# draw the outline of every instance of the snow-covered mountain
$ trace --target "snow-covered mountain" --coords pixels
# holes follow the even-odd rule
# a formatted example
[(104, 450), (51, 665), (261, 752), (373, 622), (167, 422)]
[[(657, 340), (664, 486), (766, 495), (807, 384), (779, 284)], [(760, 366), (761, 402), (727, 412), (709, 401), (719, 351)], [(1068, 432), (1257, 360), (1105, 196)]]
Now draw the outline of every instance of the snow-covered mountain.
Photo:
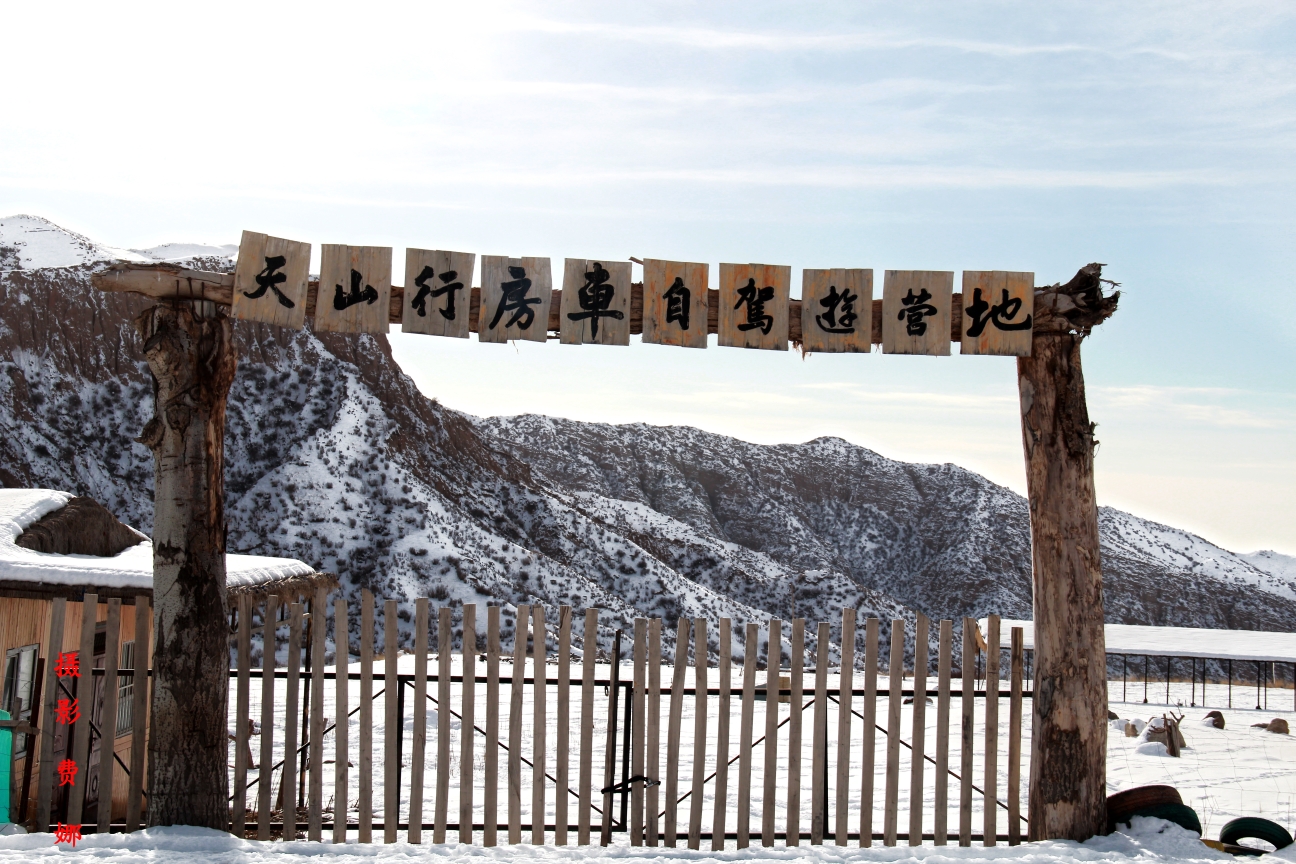
[[(284, 330), (238, 322), (238, 373), (228, 404), (227, 503), (230, 551), (286, 555), (338, 573), (352, 596), (363, 586), (382, 596), (431, 596), (435, 603), (502, 602), (519, 603), (602, 607), (609, 626), (625, 626), (635, 615), (834, 620), (845, 605), (882, 616), (1030, 616), (1029, 522), (1023, 498), (957, 466), (903, 464), (833, 438), (793, 445), (761, 446), (687, 428), (592, 424), (541, 417), (475, 419), (424, 397), (394, 362), (386, 338)], [(108, 258), (196, 258), (210, 267), (230, 267), (229, 247), (170, 246), (132, 252), (104, 247), (31, 216), (0, 219), (0, 253), (9, 262), (0, 276), (0, 485), (52, 487), (92, 496), (144, 531), (152, 527), (151, 454), (132, 440), (151, 413), (151, 384), (130, 321), (149, 303), (145, 298), (96, 292), (88, 283), (92, 268)], [(1240, 556), (1181, 531), (1106, 508), (1100, 512), (1109, 621), (1286, 630), (1296, 611), (1296, 575), (1283, 555)]]

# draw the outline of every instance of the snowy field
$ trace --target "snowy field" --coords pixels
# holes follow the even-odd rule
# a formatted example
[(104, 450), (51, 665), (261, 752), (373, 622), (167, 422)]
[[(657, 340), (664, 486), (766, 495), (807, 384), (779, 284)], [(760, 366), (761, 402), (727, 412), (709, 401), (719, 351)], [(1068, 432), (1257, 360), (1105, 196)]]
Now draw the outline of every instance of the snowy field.
[[(1160, 864), (1164, 862), (1233, 861), (1232, 857), (1202, 845), (1193, 834), (1161, 820), (1139, 818), (1128, 832), (1095, 838), (1083, 844), (1059, 841), (1008, 847), (904, 847), (864, 849), (832, 846), (764, 849), (720, 852), (694, 852), (678, 849), (632, 849), (620, 843), (607, 849), (517, 846), (486, 849), (450, 844), (439, 846), (332, 844), (245, 841), (217, 831), (189, 828), (154, 829), (127, 835), (90, 836), (73, 849), (53, 846), (50, 835), (0, 837), (0, 864), (65, 861), (76, 858), (111, 864), (271, 864), (325, 864), (329, 862), (424, 862), (473, 861), (485, 864), (581, 864), (588, 861), (613, 861), (627, 863), (674, 861), (704, 864), (754, 860), (808, 864), (851, 864), (855, 862), (969, 862), (1028, 862), (1032, 864), (1063, 864), (1067, 862), (1103, 862), (1107, 864)], [(1296, 861), (1295, 847), (1267, 856), (1271, 860)]]
[[(1226, 820), (1243, 815), (1266, 816), (1291, 828), (1296, 802), (1296, 740), (1250, 727), (1251, 723), (1282, 716), (1295, 725), (1291, 691), (1269, 690), (1269, 710), (1255, 711), (1255, 688), (1234, 687), (1232, 709), (1225, 708), (1226, 689), (1212, 685), (1207, 695), (1209, 707), (1223, 710), (1227, 728), (1219, 730), (1202, 725), (1200, 684), (1196, 692), (1197, 707), (1190, 707), (1190, 685), (1172, 684), (1169, 701), (1183, 704), (1183, 733), (1189, 746), (1178, 759), (1136, 752), (1140, 740), (1109, 732), (1108, 784), (1111, 792), (1149, 783), (1169, 783), (1180, 790), (1185, 802), (1197, 810), (1208, 837), (1215, 837)], [(1110, 683), (1111, 709), (1124, 718), (1147, 719), (1167, 711), (1165, 685), (1150, 684), (1144, 706), (1142, 681), (1123, 688), (1120, 680)], [(997, 765), (998, 833), (1007, 834), (1008, 704), (1006, 697), (1000, 704)], [(432, 822), (436, 773), (437, 707), (429, 702), (424, 792), (424, 823)], [(594, 806), (600, 806), (608, 703), (599, 686), (594, 709)], [(851, 728), (850, 830), (857, 831), (863, 756), (861, 720), (854, 716)], [(694, 699), (686, 697), (682, 722), (679, 794), (690, 791), (693, 772)], [(809, 836), (812, 711), (803, 712), (801, 831)], [(413, 688), (406, 691), (401, 770), (401, 821), (408, 819)], [(461, 726), (456, 718), (451, 723), (449, 822), (456, 822), (459, 810)], [(779, 759), (775, 803), (777, 830), (786, 826), (788, 726), (779, 730)], [(885, 781), (885, 735), (877, 732), (874, 763), (874, 831), (882, 831)], [(764, 745), (755, 746), (752, 759), (751, 826), (758, 832), (763, 807)], [(474, 821), (483, 822), (485, 738), (478, 733), (474, 743)], [(570, 718), (571, 755), (569, 788), (577, 788), (580, 717), (580, 688), (573, 688)], [(973, 783), (985, 788), (984, 700), (977, 700)], [(910, 807), (910, 750), (900, 750), (899, 831), (906, 832)], [(715, 769), (719, 698), (708, 698), (707, 748), (703, 771), (709, 776)], [(557, 687), (550, 685), (547, 695), (547, 769), (552, 775), (557, 731)], [(924, 832), (934, 830), (935, 767), (926, 762), (922, 800)], [(326, 811), (333, 806), (334, 735), (325, 735), (323, 792)], [(376, 697), (373, 710), (375, 767), (384, 765), (384, 696)], [(729, 767), (725, 829), (735, 831), (739, 765)], [(531, 687), (524, 692), (522, 754), (533, 757)], [(279, 681), (276, 703), (275, 762), (282, 758), (283, 698), (285, 682)], [(506, 822), (507, 756), (501, 751), (499, 769), (499, 821)], [(530, 823), (532, 770), (522, 765), (522, 822)], [(934, 757), (937, 721), (934, 700), (926, 712), (926, 753)], [(706, 784), (702, 825), (709, 832), (715, 812), (715, 781)], [(729, 758), (739, 753), (738, 697), (731, 704)], [(354, 767), (349, 771), (348, 816), (355, 822), (360, 776)], [(958, 831), (958, 779), (949, 777), (950, 831)], [(838, 725), (836, 705), (830, 706), (828, 729), (831, 764), (835, 764)], [(1030, 736), (1023, 733), (1022, 814), (1027, 812), (1025, 782), (1029, 776)], [(374, 777), (372, 796), (375, 823), (381, 822), (384, 808), (382, 779)], [(508, 685), (501, 685), (500, 740), (508, 742)], [(477, 684), (475, 725), (485, 728), (486, 687)], [(349, 723), (350, 762), (358, 766), (358, 714)], [(901, 740), (912, 741), (912, 706), (903, 707), (901, 722)], [(765, 703), (755, 704), (753, 741), (764, 735)], [(972, 829), (978, 834), (983, 826), (982, 795), (974, 794)], [(662, 698), (660, 759), (665, 760), (668, 696)], [(950, 769), (960, 771), (960, 744), (956, 733), (950, 740)], [(325, 685), (325, 716), (335, 718), (334, 681)], [(546, 822), (554, 821), (555, 788), (546, 783)], [(252, 718), (260, 718), (260, 680), (252, 680)], [(680, 831), (687, 831), (690, 801), (679, 804)], [(248, 792), (249, 821), (256, 821), (256, 783)], [(886, 726), (886, 699), (877, 700), (878, 725)], [(577, 823), (577, 798), (569, 793), (569, 823)], [(959, 699), (951, 704), (951, 729), (958, 730)], [(351, 710), (359, 704), (359, 681), (351, 682)], [(835, 802), (836, 771), (829, 771), (829, 802)], [(412, 658), (401, 657), (401, 673), (412, 672)], [(259, 758), (260, 737), (252, 737), (253, 763)], [(733, 687), (741, 687), (741, 669), (733, 670)], [(780, 721), (789, 717), (790, 705), (780, 704)], [(459, 711), (459, 685), (454, 686), (452, 704)], [(375, 675), (374, 694), (382, 692), (383, 681)], [(857, 696), (852, 707), (862, 713), (864, 700)], [(714, 687), (718, 678), (712, 668), (707, 682)], [(510, 675), (511, 664), (503, 663), (500, 675)], [(668, 687), (670, 670), (664, 669), (663, 685)], [(1029, 724), (1030, 703), (1023, 710)]]

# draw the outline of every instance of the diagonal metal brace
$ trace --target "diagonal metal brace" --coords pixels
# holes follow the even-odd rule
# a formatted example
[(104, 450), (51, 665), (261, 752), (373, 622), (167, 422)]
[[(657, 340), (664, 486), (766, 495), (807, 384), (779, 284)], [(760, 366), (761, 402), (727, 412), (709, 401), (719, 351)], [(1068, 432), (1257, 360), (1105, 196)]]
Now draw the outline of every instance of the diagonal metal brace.
[(621, 782), (600, 790), (600, 794), (622, 794), (631, 791), (631, 787), (633, 783), (643, 781), (645, 788), (660, 785), (662, 780), (647, 777), (643, 775), (637, 775)]

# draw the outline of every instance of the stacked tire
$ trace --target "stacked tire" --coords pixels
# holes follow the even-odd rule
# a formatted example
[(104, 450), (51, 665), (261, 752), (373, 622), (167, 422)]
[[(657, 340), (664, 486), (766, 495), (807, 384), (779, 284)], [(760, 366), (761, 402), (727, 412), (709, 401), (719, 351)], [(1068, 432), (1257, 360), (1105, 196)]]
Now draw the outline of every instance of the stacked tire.
[[(1136, 816), (1161, 818), (1201, 835), (1202, 827), (1196, 811), (1184, 804), (1176, 788), (1166, 785), (1149, 785), (1131, 789), (1109, 796), (1107, 800), (1107, 830), (1110, 834), (1118, 825), (1127, 824)], [(1294, 841), (1290, 833), (1280, 825), (1270, 820), (1256, 817), (1242, 817), (1229, 821), (1221, 831), (1218, 844), (1212, 843), (1214, 847), (1238, 856), (1257, 856), (1265, 854), (1264, 850), (1241, 844), (1242, 840), (1253, 839), (1265, 842), (1277, 850), (1292, 845)]]
[(1202, 827), (1198, 816), (1194, 810), (1183, 803), (1180, 795), (1174, 787), (1166, 785), (1149, 785), (1131, 789), (1109, 796), (1107, 800), (1107, 828), (1109, 833), (1115, 830), (1117, 825), (1128, 824), (1134, 816), (1161, 818), (1201, 835)]

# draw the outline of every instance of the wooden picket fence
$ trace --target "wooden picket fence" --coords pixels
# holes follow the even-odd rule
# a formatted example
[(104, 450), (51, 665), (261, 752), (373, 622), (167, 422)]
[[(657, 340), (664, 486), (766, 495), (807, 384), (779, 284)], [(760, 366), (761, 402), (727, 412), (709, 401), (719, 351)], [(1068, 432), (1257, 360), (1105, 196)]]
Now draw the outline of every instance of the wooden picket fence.
[[(889, 669), (880, 667), (882, 621), (864, 621), (862, 670), (856, 669), (856, 610), (841, 612), (838, 672), (829, 674), (830, 624), (774, 621), (744, 623), (741, 679), (733, 685), (733, 622), (720, 618), (712, 651), (707, 619), (679, 619), (672, 665), (663, 665), (663, 620), (635, 619), (625, 659), (619, 630), (610, 656), (598, 658), (598, 610), (587, 609), (577, 634), (571, 607), (562, 606), (552, 626), (543, 607), (517, 606), (509, 652), (501, 646), (501, 607), (485, 607), (485, 645), (481, 645), (477, 606), (431, 608), (426, 598), (414, 603), (412, 671), (400, 672), (398, 652), (387, 647), (375, 676), (375, 601), (361, 592), (358, 665), (341, 673), (325, 666), (325, 608), (328, 598), (322, 587), (306, 603), (236, 598), (230, 830), (249, 837), (331, 839), (395, 842), (401, 830), (415, 844), (430, 830), (432, 842), (610, 844), (613, 833), (627, 833), (632, 845), (736, 846), (812, 843), (1019, 843), (1026, 820), (1020, 810), (1024, 698), (1022, 631), (1013, 628), (1005, 693), (999, 669), (999, 617), (990, 616), (984, 640), (963, 639), (961, 665), (971, 684), (953, 677), (954, 622), (939, 621), (935, 681), (928, 678), (928, 618), (916, 621), (910, 689), (905, 689), (905, 623), (891, 621)], [(79, 823), (86, 810), (93, 742), (99, 740), (97, 798), (102, 803), (126, 786), (124, 811), (100, 804), (86, 831), (136, 830), (146, 814), (145, 763), (151, 669), (117, 669), (122, 602), (108, 599), (102, 665), (75, 679), (55, 675), (68, 602), (53, 602), (47, 648), (36, 694), (39, 730), (23, 765), (13, 765), (23, 819), (34, 763), (38, 774), (32, 828)], [(100, 700), (56, 736), (56, 705), (97, 679), (134, 682), (129, 717), (117, 703), (119, 687), (103, 686)], [(97, 596), (84, 596), (78, 645), (82, 659), (95, 655)], [(151, 610), (144, 596), (134, 606), (135, 657), (147, 659)], [(397, 646), (401, 607), (390, 599), (382, 607), (383, 646)], [(339, 596), (333, 602), (335, 645), (349, 645), (349, 603)], [(910, 750), (908, 819), (901, 819), (901, 748)], [(55, 762), (70, 757), (81, 769), (74, 784), (60, 787)], [(255, 616), (264, 647), (260, 669), (251, 668)], [(1007, 748), (1000, 740), (999, 703), (1008, 699)], [(753, 826), (753, 781), (759, 769), (762, 786)], [(908, 736), (902, 735), (902, 704), (912, 698)], [(1006, 755), (1006, 788), (999, 797), (999, 756)], [(927, 713), (935, 709), (935, 741), (927, 741)], [(125, 757), (103, 741), (131, 740)], [(982, 804), (981, 830), (973, 831), (974, 800)], [(260, 704), (253, 714), (252, 679), (260, 679)], [(374, 767), (376, 729), (382, 735), (380, 763)], [(984, 687), (975, 686), (978, 658), (984, 663)], [(524, 808), (524, 774), (530, 774), (530, 806)], [(374, 809), (375, 783), (382, 791), (382, 814)], [(733, 721), (738, 725), (737, 753), (730, 751)], [(931, 813), (925, 812), (924, 790), (934, 791)], [(977, 633), (974, 619), (963, 619), (964, 633)], [(505, 800), (500, 802), (500, 767), (505, 768)], [(276, 648), (286, 649), (286, 665), (276, 664)], [(959, 764), (951, 766), (951, 744), (957, 744)], [(955, 699), (961, 715), (950, 729)]]
[[(241, 597), (237, 617), (231, 830), (249, 837), (331, 839), (396, 842), (400, 830), (415, 844), (430, 830), (432, 841), (499, 843), (609, 844), (613, 833), (628, 833), (631, 845), (699, 847), (803, 842), (870, 845), (1020, 842), (1026, 820), (1020, 809), (1024, 690), (1022, 633), (1013, 629), (1006, 692), (1001, 688), (999, 650), (984, 651), (984, 688), (975, 687), (977, 640), (963, 639), (961, 668), (970, 676), (952, 689), (953, 621), (939, 621), (935, 687), (928, 677), (928, 618), (916, 620), (911, 688), (905, 690), (905, 622), (891, 621), (889, 670), (879, 667), (882, 622), (870, 617), (863, 624), (863, 671), (856, 670), (856, 610), (842, 612), (839, 672), (829, 675), (830, 624), (814, 624), (809, 655), (805, 620), (790, 621), (790, 655), (783, 655), (783, 621), (744, 624), (741, 683), (732, 685), (732, 621), (718, 621), (718, 652), (708, 649), (708, 620), (679, 619), (673, 666), (663, 666), (662, 619), (636, 619), (629, 640), (630, 680), (622, 680), (622, 632), (603, 664), (597, 658), (598, 610), (585, 610), (579, 657), (573, 654), (573, 609), (563, 605), (552, 628), (543, 607), (517, 606), (511, 651), (501, 648), (501, 607), (485, 607), (485, 645), (478, 644), (478, 607), (431, 609), (426, 598), (414, 603), (412, 673), (399, 671), (398, 652), (386, 647), (375, 676), (375, 600), (361, 593), (358, 670), (340, 673), (325, 668), (325, 626), (310, 626), (311, 611), (323, 622), (326, 598), (322, 589), (307, 603), (291, 603), (284, 613), (273, 596), (260, 609), (263, 668), (252, 669), (253, 603)], [(397, 646), (401, 608), (387, 599), (382, 608), (384, 646)], [(348, 645), (349, 604), (339, 596), (333, 605), (335, 644)], [(908, 819), (901, 822), (901, 747), (910, 749)], [(752, 783), (758, 758), (763, 782), (758, 824), (752, 825)], [(382, 696), (381, 763), (375, 771), (375, 704)], [(253, 678), (260, 678), (259, 733), (254, 729), (251, 699)], [(935, 742), (926, 741), (928, 695), (935, 698)], [(275, 650), (286, 623), (287, 666), (276, 669)], [(1001, 754), (999, 708), (1008, 699), (1006, 754)], [(991, 615), (983, 644), (999, 646), (999, 618)], [(908, 697), (913, 705), (908, 741), (902, 735), (902, 705)], [(956, 830), (950, 831), (950, 779), (957, 785)], [(1007, 755), (1007, 788), (999, 799), (999, 755)], [(253, 735), (260, 737), (257, 777), (250, 781)], [(925, 815), (924, 795), (929, 777), (934, 785), (934, 810)], [(523, 765), (531, 777), (529, 807), (524, 809)], [(758, 703), (764, 703), (763, 735), (755, 740)], [(435, 731), (435, 756), (428, 774), (428, 732)], [(325, 690), (333, 682), (332, 720), (326, 718)], [(974, 832), (974, 799), (980, 798), (983, 824)], [(382, 814), (374, 812), (375, 783), (383, 790)], [(978, 744), (983, 772), (979, 786), (973, 775)], [(809, 767), (810, 796), (803, 801), (802, 771)], [(730, 753), (732, 720), (738, 727), (738, 753)], [(950, 712), (957, 698), (962, 714), (951, 731)], [(983, 729), (977, 730), (975, 701), (983, 700)], [(506, 769), (505, 802), (500, 800), (500, 761)], [(959, 744), (960, 764), (951, 768), (951, 741)], [(736, 813), (728, 785), (736, 763)], [(874, 824), (876, 793), (880, 792), (883, 818)], [(693, 735), (685, 735), (684, 716), (691, 707)], [(570, 729), (574, 703), (579, 704), (578, 730)], [(435, 620), (436, 651), (425, 649)], [(558, 652), (551, 665), (546, 644), (552, 638)], [(964, 619), (964, 633), (976, 632), (976, 620)], [(456, 623), (463, 645), (451, 651)], [(810, 760), (805, 766), (803, 739), (809, 735)], [(769, 634), (761, 664), (761, 627)], [(875, 770), (883, 773), (883, 789), (875, 790)], [(546, 711), (550, 696), (556, 700), (556, 718)], [(836, 723), (836, 744), (829, 742), (829, 723)], [(332, 801), (324, 800), (330, 772)], [(428, 705), (437, 713), (429, 731)]]

